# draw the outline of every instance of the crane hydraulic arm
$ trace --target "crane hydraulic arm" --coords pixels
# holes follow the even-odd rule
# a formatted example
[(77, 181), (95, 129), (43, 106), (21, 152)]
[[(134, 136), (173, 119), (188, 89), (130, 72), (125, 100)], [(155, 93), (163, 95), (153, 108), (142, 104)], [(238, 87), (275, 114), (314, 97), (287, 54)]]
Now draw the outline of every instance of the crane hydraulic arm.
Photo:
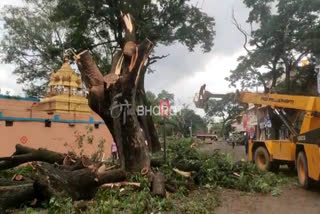
[(261, 93), (241, 92), (237, 92), (237, 100), (242, 103), (250, 103), (258, 105), (265, 105), (270, 106), (274, 108), (286, 108), (300, 110), (308, 112), (320, 112), (320, 97), (302, 96), (291, 95), (277, 94), (265, 94)]

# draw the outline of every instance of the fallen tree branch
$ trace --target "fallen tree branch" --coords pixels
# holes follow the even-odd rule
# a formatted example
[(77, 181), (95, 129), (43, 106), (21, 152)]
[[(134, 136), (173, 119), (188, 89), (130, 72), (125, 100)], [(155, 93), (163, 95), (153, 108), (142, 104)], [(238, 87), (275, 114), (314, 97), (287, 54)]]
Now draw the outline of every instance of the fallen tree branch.
[(62, 195), (66, 193), (75, 200), (82, 200), (91, 199), (95, 194), (99, 186), (100, 186), (106, 183), (110, 183), (119, 182), (125, 180), (126, 176), (125, 170), (118, 169), (110, 170), (98, 175), (95, 171), (88, 168), (72, 171), (59, 169), (53, 165), (45, 163), (40, 164), (36, 164), (35, 167), (39, 173), (39, 177), (36, 183), (39, 185), (39, 189), (43, 192), (45, 196), (49, 198), (53, 196), (58, 196)]
[(31, 201), (35, 198), (35, 193), (33, 183), (27, 183), (29, 184), (24, 184), (12, 186), (1, 186), (0, 189), (0, 208), (1, 214), (5, 210), (1, 210), (2, 209), (4, 209), (15, 206), (19, 204)]
[(192, 174), (191, 172), (185, 172), (175, 168), (174, 167), (173, 171), (182, 176), (186, 178), (190, 178)]
[(115, 183), (110, 183), (104, 184), (101, 186), (102, 188), (106, 187), (111, 188), (115, 187), (130, 186), (141, 187), (141, 184), (136, 182), (119, 182)]
[(24, 146), (18, 144), (17, 146), (16, 144), (16, 152), (10, 157), (8, 157), (2, 158), (2, 161), (0, 161), (0, 170), (4, 170), (8, 169), (13, 168), (22, 164), (34, 161), (40, 161), (49, 163), (53, 164), (54, 163), (62, 164), (65, 157), (65, 155), (60, 153), (41, 148), (37, 149), (33, 149), (28, 147), (24, 147)]

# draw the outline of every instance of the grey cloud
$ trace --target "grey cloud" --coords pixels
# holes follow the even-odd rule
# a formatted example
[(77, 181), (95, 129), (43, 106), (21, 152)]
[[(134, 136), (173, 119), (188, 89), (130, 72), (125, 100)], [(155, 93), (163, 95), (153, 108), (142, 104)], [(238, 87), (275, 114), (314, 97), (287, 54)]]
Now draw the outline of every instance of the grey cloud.
[[(170, 88), (180, 79), (184, 77), (193, 75), (195, 72), (203, 70), (209, 60), (215, 56), (223, 56), (227, 57), (231, 56), (235, 53), (241, 51), (244, 39), (242, 34), (238, 31), (232, 23), (232, 9), (234, 9), (237, 20), (247, 29), (246, 21), (248, 17), (249, 11), (242, 2), (242, 0), (204, 0), (202, 5), (202, 0), (199, 0), (198, 6), (203, 5), (202, 9), (209, 15), (215, 17), (216, 25), (215, 29), (216, 31), (215, 45), (213, 49), (210, 53), (203, 54), (198, 48), (193, 52), (189, 52), (187, 48), (179, 44), (168, 47), (161, 46), (155, 49), (157, 55), (170, 54), (169, 57), (160, 61), (153, 66), (156, 72), (147, 76), (146, 81), (146, 88), (156, 93), (163, 89)], [(196, 4), (197, 0), (192, 2)], [(194, 83), (198, 85), (202, 83)], [(172, 93), (176, 93), (173, 90)]]

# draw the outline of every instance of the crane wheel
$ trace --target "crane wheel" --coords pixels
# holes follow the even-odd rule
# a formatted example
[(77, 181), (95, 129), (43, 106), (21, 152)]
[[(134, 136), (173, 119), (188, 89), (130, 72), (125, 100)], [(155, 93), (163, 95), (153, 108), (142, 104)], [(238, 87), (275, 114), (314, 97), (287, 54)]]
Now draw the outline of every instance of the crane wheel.
[(257, 167), (260, 169), (265, 171), (270, 169), (272, 164), (270, 160), (269, 154), (266, 148), (261, 146), (255, 150), (254, 157), (254, 161)]
[(296, 165), (298, 177), (299, 183), (302, 187), (308, 189), (310, 185), (311, 181), (308, 174), (308, 168), (306, 156), (304, 152), (302, 151), (301, 150), (298, 154), (297, 159), (297, 163)]

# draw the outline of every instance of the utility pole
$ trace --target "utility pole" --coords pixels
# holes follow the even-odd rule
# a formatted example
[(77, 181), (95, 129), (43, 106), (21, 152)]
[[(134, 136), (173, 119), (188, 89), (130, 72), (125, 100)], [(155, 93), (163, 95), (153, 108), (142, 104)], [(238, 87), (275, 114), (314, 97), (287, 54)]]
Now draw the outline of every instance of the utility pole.
[(191, 122), (191, 126), (189, 127), (190, 133), (190, 138), (192, 138), (192, 133), (193, 135), (192, 130), (192, 120)]
[(164, 161), (165, 163), (167, 158), (166, 155), (167, 157), (166, 150), (166, 132), (165, 121), (165, 117), (163, 117), (163, 142), (164, 152), (163, 159), (164, 157)]
[(315, 72), (317, 73), (317, 87), (318, 97), (320, 94), (320, 59), (317, 59), (316, 62)]

